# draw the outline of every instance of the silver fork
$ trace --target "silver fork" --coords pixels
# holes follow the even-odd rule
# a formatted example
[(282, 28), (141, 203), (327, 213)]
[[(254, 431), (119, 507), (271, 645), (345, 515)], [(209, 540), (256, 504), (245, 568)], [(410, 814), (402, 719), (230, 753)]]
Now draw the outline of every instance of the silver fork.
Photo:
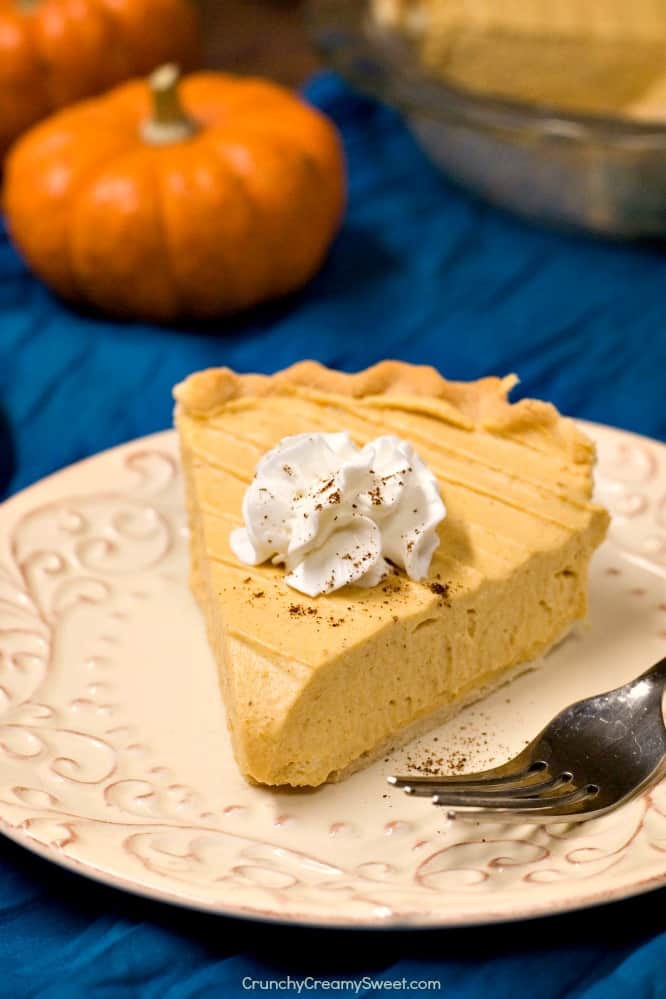
[(434, 804), (471, 817), (535, 822), (566, 821), (585, 821), (602, 815), (633, 799), (666, 776), (666, 729), (662, 704), (666, 683), (666, 661), (666, 657), (641, 676), (614, 690), (577, 702), (561, 712), (515, 757), (501, 766), (481, 772), (448, 776), (390, 776), (387, 781), (412, 796), (430, 797)]

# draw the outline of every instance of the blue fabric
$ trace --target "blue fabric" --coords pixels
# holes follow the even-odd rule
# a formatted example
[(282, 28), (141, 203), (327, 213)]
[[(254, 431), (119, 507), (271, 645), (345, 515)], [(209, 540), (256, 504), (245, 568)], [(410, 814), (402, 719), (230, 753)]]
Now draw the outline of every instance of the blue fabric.
[[(308, 97), (334, 117), (344, 138), (351, 178), (347, 222), (321, 275), (292, 300), (216, 326), (174, 329), (119, 324), (68, 310), (29, 275), (0, 233), (0, 486), (15, 491), (60, 467), (106, 447), (170, 425), (172, 385), (193, 369), (218, 364), (269, 372), (307, 356), (353, 371), (387, 356), (434, 364), (452, 378), (516, 371), (522, 379), (518, 393), (548, 398), (568, 413), (660, 437), (666, 436), (666, 255), (662, 246), (623, 246), (543, 231), (503, 214), (460, 192), (429, 164), (394, 113), (352, 94), (332, 75), (314, 80)], [(355, 934), (270, 927), (190, 914), (129, 897), (67, 874), (0, 839), (0, 996), (78, 997), (243, 995), (242, 976), (268, 979), (311, 975), (317, 978), (438, 979), (447, 998), (458, 997), (653, 997), (666, 996), (666, 891), (591, 912), (515, 926), (427, 933)], [(305, 995), (330, 994), (320, 986)]]

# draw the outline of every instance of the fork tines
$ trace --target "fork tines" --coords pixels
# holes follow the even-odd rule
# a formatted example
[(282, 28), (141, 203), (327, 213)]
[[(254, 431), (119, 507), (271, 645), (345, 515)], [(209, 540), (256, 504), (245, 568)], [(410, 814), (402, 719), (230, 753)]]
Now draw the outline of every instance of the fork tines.
[(573, 783), (573, 776), (569, 771), (543, 778), (538, 776), (545, 767), (530, 767), (525, 770), (493, 776), (493, 772), (489, 770), (487, 778), (480, 774), (466, 776), (392, 776), (387, 779), (390, 784), (405, 791), (410, 796), (431, 798), (433, 804), (457, 810), (478, 812), (486, 810), (525, 811), (535, 812), (554, 809), (567, 811), (599, 792), (595, 785), (576, 787)]

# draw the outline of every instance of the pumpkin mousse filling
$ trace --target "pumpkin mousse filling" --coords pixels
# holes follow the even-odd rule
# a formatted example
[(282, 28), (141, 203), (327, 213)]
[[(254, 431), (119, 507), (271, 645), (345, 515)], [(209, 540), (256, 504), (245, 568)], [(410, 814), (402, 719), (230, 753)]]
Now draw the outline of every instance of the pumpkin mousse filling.
[(561, 638), (587, 610), (587, 567), (608, 526), (607, 512), (591, 502), (594, 449), (590, 441), (550, 405), (533, 400), (507, 401), (515, 379), (486, 378), (469, 384), (448, 382), (432, 369), (388, 361), (355, 375), (345, 375), (307, 361), (269, 378), (215, 369), (194, 374), (174, 390), (191, 534), (191, 587), (201, 607), (217, 663), (232, 743), (240, 769), (252, 782), (310, 788), (345, 776), (390, 749), (427, 730), (501, 682)]

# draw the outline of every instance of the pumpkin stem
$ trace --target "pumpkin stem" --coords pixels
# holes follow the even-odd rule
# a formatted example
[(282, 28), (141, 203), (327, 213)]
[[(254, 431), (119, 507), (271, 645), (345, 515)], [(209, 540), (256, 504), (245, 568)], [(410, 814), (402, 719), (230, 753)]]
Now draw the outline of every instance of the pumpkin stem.
[(142, 123), (141, 130), (143, 139), (149, 144), (159, 146), (181, 142), (189, 138), (198, 131), (199, 126), (183, 107), (179, 93), (180, 69), (174, 64), (166, 64), (154, 71), (148, 78), (152, 99), (152, 115)]

